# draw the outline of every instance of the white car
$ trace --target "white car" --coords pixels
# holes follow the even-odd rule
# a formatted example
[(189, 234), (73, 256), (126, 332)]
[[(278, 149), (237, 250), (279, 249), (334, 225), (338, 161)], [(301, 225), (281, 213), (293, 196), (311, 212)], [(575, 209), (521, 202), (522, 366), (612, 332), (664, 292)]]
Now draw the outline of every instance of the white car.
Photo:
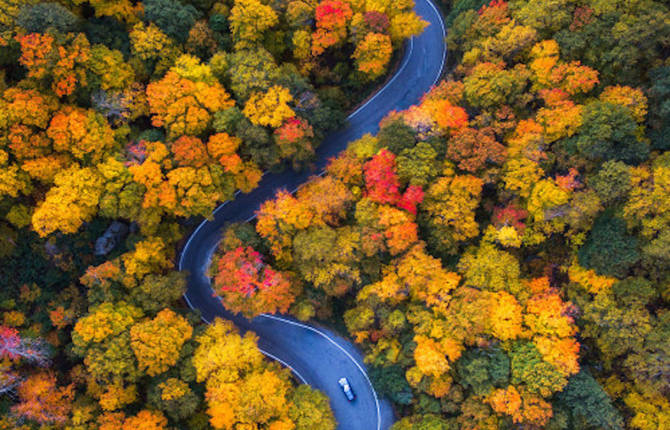
[(338, 383), (342, 389), (346, 397), (349, 401), (354, 401), (355, 399), (355, 395), (347, 379), (348, 378), (343, 377), (338, 380)]

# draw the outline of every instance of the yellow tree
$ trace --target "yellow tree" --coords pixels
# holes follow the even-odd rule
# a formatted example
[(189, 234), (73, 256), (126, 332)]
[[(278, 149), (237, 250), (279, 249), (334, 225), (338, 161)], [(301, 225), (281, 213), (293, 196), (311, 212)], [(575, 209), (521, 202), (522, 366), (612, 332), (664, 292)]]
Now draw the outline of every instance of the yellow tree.
[(57, 174), (54, 179), (54, 187), (47, 192), (45, 200), (38, 205), (32, 217), (32, 224), (35, 231), (41, 236), (46, 236), (57, 230), (67, 234), (76, 232), (83, 223), (91, 220), (97, 212), (98, 203), (104, 189), (103, 178), (92, 168), (81, 168), (75, 165)]
[(98, 399), (102, 408), (106, 410), (114, 410), (134, 401), (136, 397), (136, 390), (135, 383), (141, 374), (137, 367), (137, 362), (132, 352), (129, 331), (130, 327), (144, 315), (139, 308), (122, 301), (117, 303), (106, 302), (91, 308), (89, 314), (79, 319), (75, 325), (72, 334), (73, 352), (83, 358), (86, 371), (87, 389), (90, 395)]
[(488, 318), (488, 328), (493, 336), (504, 341), (514, 339), (518, 337), (522, 334), (522, 307), (512, 295), (504, 291), (499, 291), (488, 295), (490, 304)]
[(21, 7), (27, 3), (23, 0), (2, 0), (0, 3), (0, 27), (5, 28), (13, 28), (15, 21), (19, 14)]
[(566, 221), (566, 217), (563, 210), (570, 200), (572, 194), (571, 191), (560, 187), (553, 179), (542, 179), (533, 186), (526, 204), (526, 208), (529, 214), (529, 220), (532, 221), (525, 233), (524, 241), (528, 243), (539, 243), (552, 233), (562, 231), (565, 227)]
[(445, 270), (439, 260), (427, 254), (423, 246), (417, 244), (393, 265), (402, 289), (408, 290), (411, 298), (423, 302), (429, 307), (444, 311), (448, 308), (451, 291), (458, 286), (461, 277), (455, 273)]
[[(651, 167), (637, 167), (632, 169), (631, 182), (632, 188), (630, 196), (623, 209), (623, 216), (629, 226), (639, 228), (642, 236), (647, 239), (651, 240), (660, 235), (667, 230), (670, 223), (670, 202), (667, 196), (670, 191), (670, 166), (660, 160)], [(667, 159), (667, 155), (662, 157)]]
[(174, 41), (168, 36), (157, 26), (153, 22), (146, 25), (141, 21), (133, 26), (129, 32), (129, 36), (131, 44), (131, 52), (134, 59), (138, 59), (147, 64), (155, 64), (155, 68), (154, 73), (157, 75), (161, 74), (167, 69), (172, 66), (175, 60), (179, 55), (179, 51)]
[(87, 66), (90, 71), (97, 76), (100, 83), (100, 88), (105, 91), (114, 90), (123, 90), (131, 86), (135, 79), (134, 71), (130, 65), (124, 61), (123, 54), (116, 49), (112, 50), (101, 44), (96, 44), (91, 48), (90, 57), (87, 62)]
[(240, 336), (233, 323), (225, 320), (216, 319), (202, 334), (195, 338), (198, 345), (191, 360), (196, 372), (196, 378), (198, 382), (203, 382), (220, 372), (234, 381), (256, 368), (262, 367), (263, 356), (256, 346), (257, 338), (253, 332), (247, 332), (244, 336)]
[(256, 231), (264, 238), (270, 242), (273, 255), (279, 260), (286, 263), (292, 261), (291, 249), (292, 241), (292, 237), (299, 231), (305, 229), (311, 224), (314, 213), (308, 209), (307, 205), (298, 200), (286, 191), (283, 190), (278, 192), (274, 199), (269, 200), (263, 203), (258, 213), (258, 221), (256, 225)]
[(390, 21), (390, 32), (391, 38), (394, 43), (402, 42), (403, 40), (419, 34), (428, 26), (427, 22), (423, 20), (412, 11), (404, 11), (393, 16)]
[(137, 358), (140, 370), (144, 371), (150, 376), (155, 376), (166, 371), (177, 362), (182, 346), (191, 337), (192, 328), (185, 318), (176, 314), (171, 309), (164, 309), (156, 315), (154, 319), (138, 323), (130, 329), (131, 345), (134, 353)]
[(362, 41), (358, 45), (352, 56), (356, 61), (358, 70), (366, 74), (370, 79), (374, 79), (383, 74), (391, 58), (392, 50), (391, 37), (385, 34), (373, 33), (368, 33)]
[(209, 126), (213, 113), (233, 106), (234, 102), (230, 98), (228, 94), (212, 74), (210, 66), (201, 64), (197, 58), (189, 55), (183, 55), (177, 59), (176, 63), (160, 81), (153, 82), (146, 87), (147, 95), (152, 117), (152, 124), (157, 127), (166, 127), (169, 137), (175, 137), (183, 135), (198, 135), (204, 132)]
[(254, 124), (276, 128), (280, 127), (284, 121), (295, 116), (294, 112), (288, 104), (292, 102), (293, 98), (288, 89), (281, 86), (276, 85), (269, 88), (267, 92), (263, 93), (257, 92), (252, 94), (245, 106), (243, 112), (246, 117)]
[(134, 250), (123, 254), (122, 258), (125, 268), (125, 274), (129, 277), (133, 277), (139, 280), (149, 273), (159, 272), (171, 266), (170, 257), (171, 248), (167, 246), (161, 238), (155, 237), (148, 237), (141, 241), (136, 243)]
[(195, 340), (199, 344), (192, 358), (196, 373), (196, 377), (199, 382), (206, 382), (206, 396), (211, 425), (217, 429), (232, 430), (241, 424), (250, 428), (270, 429), (279, 428), (293, 428), (292, 424), (287, 427), (279, 426), (291, 422), (288, 418), (288, 402), (287, 398), (290, 388), (286, 373), (275, 370), (266, 364), (256, 344), (258, 338), (250, 331), (241, 337), (231, 322), (217, 319)]
[(52, 144), (45, 131), (54, 112), (58, 107), (58, 103), (55, 97), (46, 95), (32, 89), (10, 88), (5, 91), (0, 99), (0, 163), (3, 167), (0, 176), (0, 193), (16, 196), (20, 193), (30, 193), (31, 178), (46, 183), (51, 183), (56, 173), (65, 169), (72, 162), (67, 155), (54, 153)]
[(232, 34), (238, 48), (250, 48), (263, 37), (263, 32), (277, 24), (278, 20), (278, 16), (271, 6), (263, 4), (260, 0), (235, 0), (229, 17)]
[(633, 116), (639, 124), (640, 123), (644, 122), (648, 109), (647, 99), (642, 90), (620, 85), (607, 87), (600, 96), (600, 100), (610, 103), (624, 106), (630, 109)]
[(528, 198), (535, 184), (543, 178), (544, 172), (540, 167), (538, 163), (525, 157), (511, 158), (503, 165), (503, 171), (502, 184), (505, 190), (509, 191), (523, 198)]
[(138, 3), (133, 7), (134, 2), (130, 0), (74, 0), (75, 4), (89, 3), (94, 8), (96, 17), (107, 16), (111, 16), (121, 21), (132, 24), (138, 20), (138, 16), (142, 11), (142, 5)]
[(475, 210), (479, 204), (483, 181), (475, 176), (467, 175), (438, 178), (427, 190), (422, 206), (425, 212), (425, 220), (431, 228), (432, 233), (430, 241), (448, 253), (454, 252), (458, 243), (476, 236), (479, 232), (478, 225), (475, 219)]

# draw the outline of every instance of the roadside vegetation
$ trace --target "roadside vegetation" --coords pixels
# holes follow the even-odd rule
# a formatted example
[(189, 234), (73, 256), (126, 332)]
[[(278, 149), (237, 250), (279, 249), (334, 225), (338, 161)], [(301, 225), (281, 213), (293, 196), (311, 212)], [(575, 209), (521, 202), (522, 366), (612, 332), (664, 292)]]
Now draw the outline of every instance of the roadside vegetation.
[[(366, 135), (330, 162), (326, 172), (293, 194), (282, 191), (262, 206), (254, 223), (228, 225), (210, 269), (214, 288), (227, 308), (250, 317), (263, 313), (283, 313), (337, 327), (363, 350), (376, 389), (393, 402), (399, 420), (392, 430), (499, 429), (620, 429), (663, 430), (670, 427), (670, 196), (670, 4), (663, 0), (446, 0), (450, 74), (409, 110), (389, 113), (376, 136)], [(70, 0), (66, 1), (0, 0), (0, 425), (0, 429), (131, 430), (204, 429), (329, 430), (337, 426), (325, 395), (295, 382), (287, 371), (261, 355), (254, 333), (242, 334), (229, 322), (219, 320), (208, 326), (180, 300), (187, 284), (174, 265), (181, 240), (222, 201), (255, 188), (264, 170), (307, 169), (324, 134), (343, 126), (344, 115), (384, 79), (403, 41), (425, 28), (409, 0)]]
[[(264, 312), (289, 312), (301, 319), (317, 319), (345, 330), (361, 347), (378, 391), (392, 399), (401, 418), (393, 430), (544, 428), (549, 429), (662, 429), (670, 425), (670, 406), (668, 402), (670, 242), (670, 159), (668, 133), (668, 9), (660, 2), (535, 1), (454, 2), (448, 44), (453, 68), (449, 76), (408, 111), (389, 113), (376, 136), (365, 136), (329, 163), (326, 176), (316, 177), (294, 195), (282, 191), (261, 207), (256, 223), (229, 226), (213, 266), (214, 285), (226, 307), (252, 316)], [(258, 269), (251, 284), (246, 277), (249, 265)]]
[(0, 429), (231, 429), (250, 428), (284, 430), (334, 429), (336, 423), (325, 395), (295, 383), (288, 372), (262, 356), (251, 333), (241, 336), (229, 322), (218, 321), (208, 327), (181, 302), (186, 276), (175, 271), (174, 261), (179, 241), (220, 203), (255, 188), (264, 170), (299, 169), (309, 166), (317, 146), (328, 131), (341, 127), (346, 113), (383, 81), (405, 39), (422, 31), (426, 23), (412, 12), (413, 2), (210, 0), (77, 0), (70, 1), (0, 0), (0, 281)]

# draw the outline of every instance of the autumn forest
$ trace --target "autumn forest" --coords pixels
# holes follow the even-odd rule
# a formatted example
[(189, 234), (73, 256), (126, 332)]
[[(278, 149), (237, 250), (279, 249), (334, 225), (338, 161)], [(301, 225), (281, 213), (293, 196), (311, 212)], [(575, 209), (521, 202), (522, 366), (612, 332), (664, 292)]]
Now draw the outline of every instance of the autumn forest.
[(412, 0), (0, 0), (0, 430), (333, 430), (339, 427), (328, 395), (299, 381), (285, 366), (261, 353), (258, 336), (221, 317), (207, 324), (184, 299), (189, 274), (179, 270), (179, 257), (190, 235), (222, 203), (255, 190), (266, 172), (312, 171), (315, 175), (297, 191), (282, 189), (261, 205), (252, 221), (226, 223), (207, 271), (214, 292), (226, 309), (250, 319), (262, 314), (279, 314), (335, 332), (360, 350), (374, 391), (393, 406), (394, 430), (490, 430), (503, 429), (666, 430), (670, 423), (670, 0), (435, 0), (444, 18), (448, 56), (441, 79), (412, 107), (386, 114), (377, 131), (350, 142), (319, 176), (313, 167), (319, 145), (398, 70), (410, 38), (420, 35), (430, 24), (415, 12)]

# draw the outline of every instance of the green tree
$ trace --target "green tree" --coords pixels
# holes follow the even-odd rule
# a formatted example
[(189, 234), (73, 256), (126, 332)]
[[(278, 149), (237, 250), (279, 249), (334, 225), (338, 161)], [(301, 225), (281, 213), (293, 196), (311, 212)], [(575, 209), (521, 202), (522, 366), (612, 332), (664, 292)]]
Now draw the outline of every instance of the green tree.
[(410, 405), (414, 397), (410, 386), (407, 381), (404, 369), (399, 365), (395, 364), (388, 366), (375, 366), (370, 369), (369, 374), (375, 388), (379, 394), (386, 396), (399, 405)]
[(670, 139), (666, 138), (670, 135), (670, 67), (665, 66), (652, 69), (649, 73), (650, 81), (650, 86), (648, 91), (649, 101), (649, 108), (648, 123), (651, 129), (650, 134), (653, 149), (666, 150), (670, 149)]
[(438, 415), (432, 414), (419, 414), (407, 417), (406, 417), (394, 424), (391, 428), (391, 430), (453, 430), (457, 427), (442, 418)]
[(25, 29), (29, 32), (37, 32), (42, 33), (50, 28), (65, 33), (74, 31), (79, 19), (69, 10), (60, 4), (55, 2), (46, 2), (33, 5), (27, 4), (21, 8), (16, 21), (17, 25)]
[(597, 194), (601, 201), (606, 206), (623, 202), (632, 188), (629, 167), (624, 163), (617, 161), (606, 161), (596, 173), (588, 179), (588, 185), (592, 187)]
[(610, 276), (625, 277), (628, 272), (640, 259), (637, 239), (627, 233), (625, 222), (619, 218), (613, 217), (610, 213), (606, 212), (597, 219), (585, 242), (578, 252), (579, 261), (581, 266), (594, 269), (597, 273)]
[(649, 144), (639, 136), (638, 126), (629, 109), (623, 106), (599, 101), (588, 104), (584, 109), (582, 123), (578, 134), (569, 140), (569, 145), (573, 145), (579, 155), (595, 163), (611, 160), (618, 160), (630, 164), (636, 164), (647, 159), (649, 152)]
[(560, 43), (562, 56), (571, 60), (579, 60), (600, 71), (601, 81), (607, 84), (622, 84), (635, 85), (646, 80), (645, 73), (655, 66), (661, 51), (666, 47), (670, 28), (667, 24), (668, 6), (658, 1), (644, 1), (624, 4), (621, 0), (590, 3), (580, 8), (581, 18), (577, 16), (569, 26), (556, 33), (553, 37)]
[(400, 154), (403, 150), (413, 148), (415, 144), (415, 133), (413, 129), (407, 125), (401, 120), (395, 120), (383, 126), (377, 135), (379, 143), (379, 147), (385, 147), (395, 154)]
[(516, 342), (509, 353), (510, 359), (510, 382), (515, 385), (522, 384), (532, 393), (538, 394), (543, 397), (548, 397), (552, 394), (563, 389), (567, 382), (565, 376), (549, 363), (543, 360), (541, 355), (533, 343), (529, 342)]
[(149, 22), (153, 22), (169, 36), (182, 43), (186, 41), (189, 31), (201, 14), (196, 8), (189, 4), (185, 5), (178, 0), (144, 0), (144, 13), (145, 19)]
[(556, 405), (567, 413), (569, 417), (568, 428), (617, 430), (623, 428), (623, 421), (619, 412), (614, 406), (611, 399), (588, 371), (583, 370), (570, 378), (567, 385), (556, 397)]
[(509, 381), (510, 371), (510, 361), (507, 355), (501, 350), (497, 348), (483, 349), (478, 348), (468, 350), (462, 355), (456, 363), (456, 370), (458, 377), (459, 383), (465, 387), (471, 388), (474, 395), (481, 396), (488, 395), (495, 387), (500, 388), (506, 387)]

